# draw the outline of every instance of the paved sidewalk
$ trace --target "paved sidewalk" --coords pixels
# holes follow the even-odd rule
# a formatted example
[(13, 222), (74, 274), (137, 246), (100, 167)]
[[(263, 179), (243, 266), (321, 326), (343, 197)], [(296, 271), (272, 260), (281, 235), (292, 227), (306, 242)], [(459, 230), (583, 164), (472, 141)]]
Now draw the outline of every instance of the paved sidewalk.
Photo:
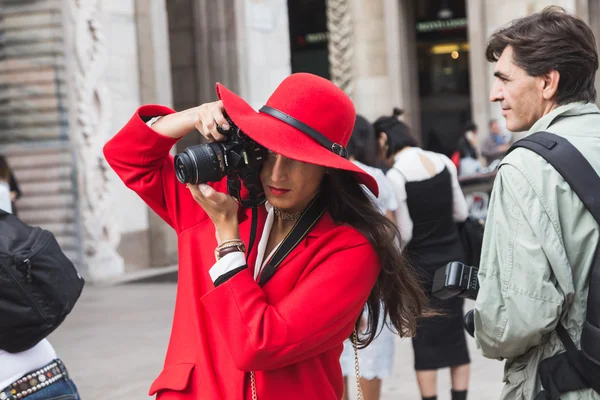
[[(103, 398), (137, 400), (148, 399), (147, 392), (150, 385), (161, 369), (168, 341), (175, 296), (175, 284), (132, 284), (109, 287), (103, 287), (88, 285), (73, 312), (64, 323), (50, 338), (59, 355), (65, 362), (84, 400), (98, 400)], [(384, 381), (384, 394), (381, 400), (420, 399), (412, 368), (412, 348), (409, 340), (397, 340), (394, 375)], [(502, 363), (482, 358), (475, 349), (470, 337), (472, 360), (472, 387), (469, 396), (470, 400), (492, 400), (498, 398), (501, 388)], [(443, 370), (440, 375), (438, 400), (449, 400), (449, 370)]]

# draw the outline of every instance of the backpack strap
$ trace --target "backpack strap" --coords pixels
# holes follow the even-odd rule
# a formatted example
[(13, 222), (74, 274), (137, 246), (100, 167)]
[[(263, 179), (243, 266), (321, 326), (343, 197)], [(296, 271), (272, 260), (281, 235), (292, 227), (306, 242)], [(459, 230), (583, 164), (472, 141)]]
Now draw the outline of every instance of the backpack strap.
[(506, 154), (519, 147), (526, 148), (536, 153), (542, 157), (556, 169), (577, 195), (594, 218), (600, 225), (600, 178), (594, 169), (583, 155), (566, 139), (554, 134), (547, 132), (537, 132), (514, 143)]
[[(529, 149), (542, 157), (555, 168), (579, 198), (596, 221), (600, 224), (600, 177), (584, 156), (567, 139), (548, 132), (537, 132), (513, 144), (506, 154), (519, 147)], [(578, 351), (564, 326), (559, 322), (556, 329), (558, 335), (574, 368), (583, 376), (590, 377), (591, 370), (600, 371), (600, 265), (600, 244), (596, 249), (590, 272), (589, 289), (586, 317), (581, 336), (581, 352)], [(592, 380), (588, 378), (588, 382), (596, 391), (600, 391), (600, 383), (597, 378)]]

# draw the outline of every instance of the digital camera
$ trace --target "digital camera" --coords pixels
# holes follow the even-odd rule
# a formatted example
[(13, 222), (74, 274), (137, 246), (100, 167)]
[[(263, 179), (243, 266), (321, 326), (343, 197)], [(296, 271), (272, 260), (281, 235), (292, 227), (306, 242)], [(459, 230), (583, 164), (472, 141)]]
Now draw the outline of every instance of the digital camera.
[(226, 176), (233, 175), (243, 176), (249, 173), (259, 173), (263, 162), (267, 156), (267, 150), (251, 139), (246, 135), (225, 115), (230, 127), (227, 132), (218, 126), (218, 132), (228, 137), (225, 141), (216, 142), (188, 147), (174, 158), (176, 175), (180, 182), (186, 184), (197, 184), (220, 181)]
[(475, 300), (479, 289), (478, 275), (478, 268), (466, 265), (460, 262), (454, 261), (439, 269), (435, 273), (432, 288), (432, 294), (439, 299), (447, 299), (456, 296), (460, 296), (466, 298)]
[[(237, 200), (244, 207), (255, 207), (265, 202), (266, 198), (260, 179), (260, 174), (263, 163), (268, 155), (268, 150), (254, 141), (242, 132), (224, 112), (225, 117), (231, 129), (224, 131), (221, 127), (217, 127), (218, 132), (228, 137), (223, 141), (204, 144), (189, 147), (175, 156), (174, 163), (176, 176), (181, 183), (198, 185), (204, 183), (221, 181), (226, 175), (228, 178), (227, 184), (229, 194)], [(242, 185), (246, 188), (248, 196), (242, 197)]]

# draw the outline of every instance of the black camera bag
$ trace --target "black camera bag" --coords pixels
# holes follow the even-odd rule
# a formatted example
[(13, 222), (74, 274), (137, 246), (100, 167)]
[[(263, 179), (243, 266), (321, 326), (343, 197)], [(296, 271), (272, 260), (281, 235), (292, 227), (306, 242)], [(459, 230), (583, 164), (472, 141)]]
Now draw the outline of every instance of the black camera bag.
[(84, 281), (71, 262), (62, 251), (53, 234), (38, 227), (30, 227), (15, 216), (0, 209), (0, 322), (0, 349), (13, 353), (24, 351), (34, 346), (56, 329), (70, 312), (82, 292)]
[[(539, 372), (542, 385), (545, 390), (537, 395), (536, 400), (558, 400), (562, 394), (572, 391), (590, 388), (600, 394), (600, 265), (600, 242), (596, 246), (589, 277), (589, 290), (587, 304), (586, 320), (583, 325), (580, 343), (581, 351), (577, 348), (565, 327), (559, 321), (556, 331), (566, 351), (544, 360), (540, 363)], [(578, 150), (566, 139), (548, 132), (537, 132), (515, 143), (508, 152), (520, 147), (528, 149), (538, 154), (551, 164), (562, 176), (600, 225), (600, 178), (594, 169)]]
[(457, 224), (460, 239), (465, 253), (465, 257), (464, 261), (467, 266), (479, 267), (482, 249), (485, 223), (482, 219), (469, 215), (465, 221)]

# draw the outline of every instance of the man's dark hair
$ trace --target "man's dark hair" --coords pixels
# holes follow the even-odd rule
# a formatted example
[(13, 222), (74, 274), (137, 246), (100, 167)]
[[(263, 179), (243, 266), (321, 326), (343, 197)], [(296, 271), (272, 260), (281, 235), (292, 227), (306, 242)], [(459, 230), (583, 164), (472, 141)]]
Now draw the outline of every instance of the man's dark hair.
[(513, 62), (524, 70), (531, 76), (535, 77), (543, 75), (552, 70), (556, 70), (561, 74), (555, 100), (557, 104), (561, 105), (577, 101), (594, 102), (596, 98), (596, 92), (594, 84), (595, 73), (598, 68), (598, 56), (593, 32), (587, 24), (580, 19), (567, 13), (562, 7), (550, 6), (545, 8), (540, 12), (513, 21), (493, 34), (488, 43), (486, 51), (486, 56), (489, 62), (497, 62), (506, 47), (511, 46), (513, 53)]

